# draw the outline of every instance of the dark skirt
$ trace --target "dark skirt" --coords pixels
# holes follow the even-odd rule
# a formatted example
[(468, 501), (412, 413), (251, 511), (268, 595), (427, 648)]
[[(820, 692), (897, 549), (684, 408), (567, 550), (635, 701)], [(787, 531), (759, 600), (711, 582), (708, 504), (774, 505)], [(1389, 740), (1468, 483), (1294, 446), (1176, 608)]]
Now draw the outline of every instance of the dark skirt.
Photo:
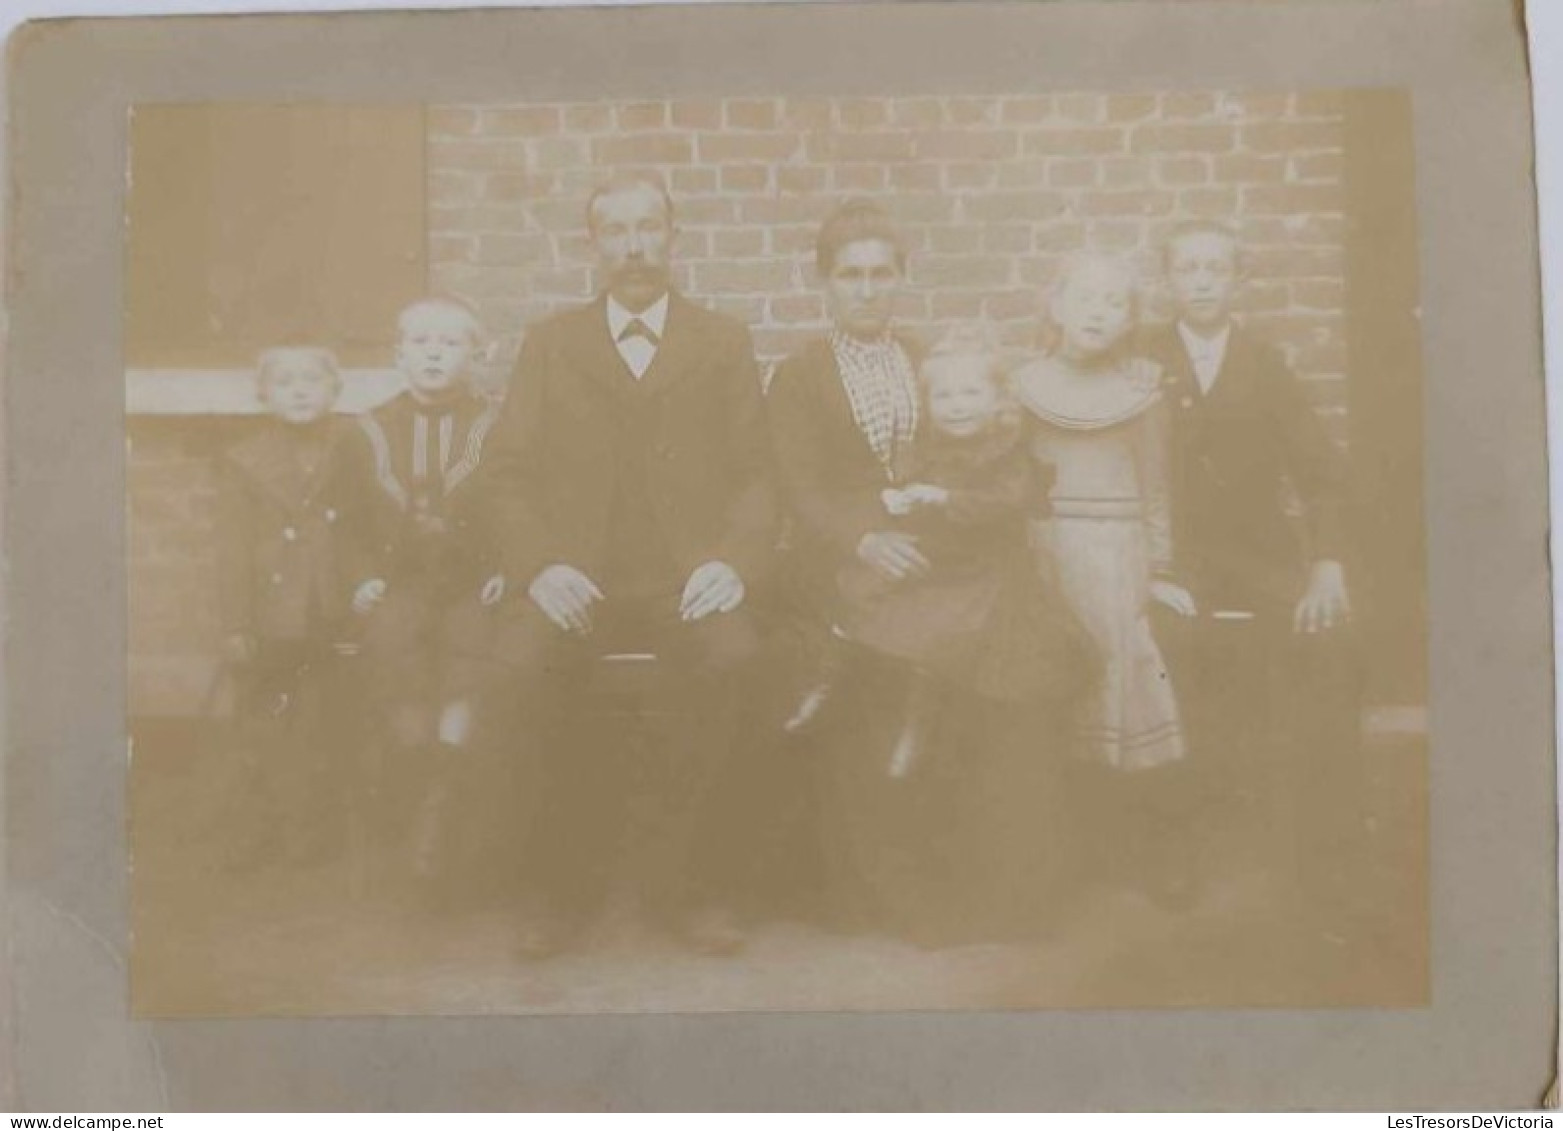
[(1018, 703), (1050, 704), (1080, 693), (1094, 680), (1097, 664), (1089, 638), (1063, 599), (1039, 576), (1028, 554), (1012, 554), (999, 561), (937, 571), (931, 576), (899, 582), (886, 579), (862, 563), (849, 563), (839, 574), (840, 628), (849, 639), (876, 652), (913, 665), (989, 698)]

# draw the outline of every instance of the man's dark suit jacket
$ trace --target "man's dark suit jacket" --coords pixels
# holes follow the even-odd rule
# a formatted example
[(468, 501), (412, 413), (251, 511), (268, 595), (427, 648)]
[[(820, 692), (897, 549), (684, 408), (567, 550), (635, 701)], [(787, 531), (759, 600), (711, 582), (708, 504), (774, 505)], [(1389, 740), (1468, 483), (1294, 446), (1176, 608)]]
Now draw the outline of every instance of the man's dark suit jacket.
[(1146, 352), (1163, 366), (1171, 426), (1171, 493), (1175, 575), (1205, 604), (1288, 607), (1302, 596), (1309, 564), (1320, 559), (1339, 559), (1344, 552), (1344, 460), (1325, 433), (1300, 384), (1277, 350), (1234, 324), (1219, 375), (1208, 396), (1202, 391), (1176, 326), (1160, 328), (1147, 337)]
[[(638, 380), (630, 373), (609, 333), (605, 297), (548, 319), (527, 332), (504, 409), (485, 450), (485, 482), (511, 589), (520, 594), (547, 565), (574, 565), (602, 585), (623, 521), (648, 522), (683, 581), (697, 566), (716, 559), (730, 564), (751, 588), (764, 576), (775, 544), (775, 504), (761, 384), (746, 326), (672, 294), (663, 336), (649, 370)], [(624, 451), (629, 446), (637, 451), (635, 497), (645, 501), (649, 515), (622, 514)]]

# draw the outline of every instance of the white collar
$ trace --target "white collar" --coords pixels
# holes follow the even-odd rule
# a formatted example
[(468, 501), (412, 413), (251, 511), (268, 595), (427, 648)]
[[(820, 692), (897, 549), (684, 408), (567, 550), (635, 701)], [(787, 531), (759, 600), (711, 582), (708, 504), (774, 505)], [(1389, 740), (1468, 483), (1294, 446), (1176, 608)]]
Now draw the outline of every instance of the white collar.
[(644, 311), (637, 314), (628, 310), (610, 294), (606, 301), (607, 319), (612, 339), (617, 342), (624, 329), (631, 321), (638, 319), (648, 327), (660, 340), (664, 335), (669, 305), (669, 295), (666, 291), (659, 299)]
[(1224, 358), (1233, 325), (1230, 320), (1214, 335), (1203, 335), (1193, 330), (1180, 319), (1177, 323), (1177, 330), (1186, 349), (1191, 357), (1208, 358)]

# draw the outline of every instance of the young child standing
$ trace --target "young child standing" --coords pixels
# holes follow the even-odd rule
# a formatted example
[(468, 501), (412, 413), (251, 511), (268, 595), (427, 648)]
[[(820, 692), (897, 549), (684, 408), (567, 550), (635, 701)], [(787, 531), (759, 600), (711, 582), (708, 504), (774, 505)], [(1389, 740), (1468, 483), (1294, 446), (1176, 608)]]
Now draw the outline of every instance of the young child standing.
[(350, 426), (331, 415), (342, 384), (337, 364), (328, 349), (286, 346), (265, 351), (256, 365), (256, 392), (269, 418), (256, 433), (225, 454), (220, 468), (218, 518), (219, 587), (224, 659), (235, 674), (236, 710), (244, 762), (231, 865), (243, 868), (279, 851), (295, 861), (320, 855), (343, 781), (330, 760), (327, 741), (327, 675), (347, 608), (348, 582), (362, 549), (353, 536), (360, 502), (342, 463)]
[(1136, 311), (1136, 278), (1127, 262), (1102, 256), (1083, 256), (1067, 265), (1054, 292), (1049, 311), (1058, 336), (1057, 348), (1016, 375), (1016, 393), (1034, 421), (1032, 451), (1036, 460), (1055, 469), (1051, 513), (1032, 526), (1041, 569), (1055, 575), (1105, 660), (1101, 683), (1082, 701), (1076, 738), (1081, 763), (1096, 770), (1088, 790), (1097, 794), (1099, 849), (1155, 894), (1180, 902), (1191, 894), (1192, 874), (1180, 821), (1184, 740), (1177, 702), (1151, 628), (1148, 610), (1151, 600), (1178, 601), (1180, 593), (1168, 578), (1172, 565), (1159, 366), (1126, 350)]
[(474, 486), (485, 441), (498, 414), (498, 402), (478, 395), (468, 383), (482, 333), (476, 316), (465, 304), (444, 297), (412, 302), (399, 316), (396, 361), (407, 388), (392, 400), (360, 418), (360, 459), (373, 488), (372, 524), (377, 558), (374, 569), (360, 578), (353, 595), (353, 608), (363, 619), (362, 643), (372, 689), (397, 763), (390, 772), (411, 796), (411, 847), (415, 872), (429, 878), (445, 861), (454, 813), (481, 784), (478, 767), (464, 750), (472, 741), (479, 693), (485, 687), (493, 608), (504, 596), (505, 584)]

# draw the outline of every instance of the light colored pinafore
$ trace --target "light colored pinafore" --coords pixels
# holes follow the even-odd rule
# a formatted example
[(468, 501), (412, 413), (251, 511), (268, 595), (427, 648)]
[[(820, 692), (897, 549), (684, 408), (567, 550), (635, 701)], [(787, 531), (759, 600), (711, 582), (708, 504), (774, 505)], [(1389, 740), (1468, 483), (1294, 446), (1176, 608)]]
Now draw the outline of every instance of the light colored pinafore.
[(1170, 536), (1158, 366), (1144, 359), (1125, 359), (1098, 371), (1086, 371), (1061, 358), (1047, 356), (1016, 374), (1016, 393), (1034, 420), (1032, 456), (1053, 468), (1052, 514), (1031, 523), (1038, 568), (1054, 578), (1099, 650), (1103, 663), (1101, 677), (1077, 714), (1079, 754), (1122, 771), (1149, 768), (1184, 758), (1185, 746), (1176, 698), (1148, 619), (1149, 583), (1154, 571), (1170, 564)]

